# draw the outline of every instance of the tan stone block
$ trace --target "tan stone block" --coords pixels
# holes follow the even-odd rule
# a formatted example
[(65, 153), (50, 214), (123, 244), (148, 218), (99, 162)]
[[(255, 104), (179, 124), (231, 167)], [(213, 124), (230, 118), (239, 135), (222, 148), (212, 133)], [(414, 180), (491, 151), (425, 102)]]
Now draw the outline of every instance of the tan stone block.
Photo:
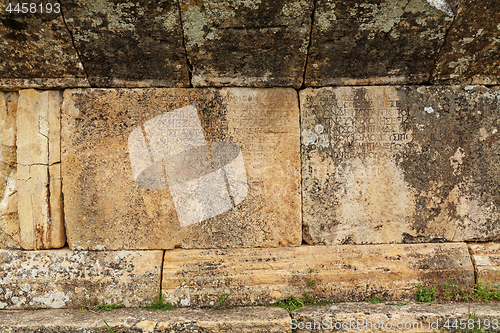
[(166, 250), (163, 267), (162, 291), (166, 299), (181, 306), (208, 306), (216, 304), (221, 294), (228, 293), (231, 304), (247, 305), (274, 301), (290, 296), (301, 297), (303, 292), (326, 300), (362, 300), (375, 294), (382, 295), (388, 299), (412, 298), (418, 284), (433, 286), (443, 284), (449, 279), (458, 285), (469, 287), (474, 283), (474, 271), (466, 244), (462, 243), (444, 243), (438, 244), (309, 246), (267, 249), (263, 248), (245, 249), (189, 250)]
[(499, 106), (500, 89), (477, 86), (460, 87), (373, 86), (352, 88), (347, 87), (307, 89), (300, 92), (301, 114), (304, 240), (310, 244), (418, 243), (442, 239), (449, 241), (480, 240), (500, 238), (500, 200), (497, 194), (500, 187), (498, 172), (500, 145), (496, 112)]
[(17, 203), (16, 168), (17, 163), (16, 152), (16, 118), (18, 93), (6, 93), (0, 92), (0, 248), (19, 248), (19, 222), (17, 210)]
[(148, 251), (132, 252), (128, 251), (106, 252), (80, 252), (62, 249), (60, 250), (32, 251), (0, 250), (0, 265), (2, 269), (0, 273), (0, 309), (23, 309), (27, 306), (34, 308), (78, 308), (82, 306), (93, 306), (104, 299), (107, 304), (123, 304), (127, 307), (139, 307), (145, 305), (157, 295), (160, 285), (160, 270), (163, 251)]
[[(123, 90), (102, 89), (66, 90), (64, 96), (62, 126), (62, 170), (65, 216), (69, 246), (73, 249), (163, 249), (178, 247), (191, 248), (296, 246), (301, 244), (301, 226), (299, 130), (299, 115), (296, 91), (292, 89), (254, 89), (238, 88), (208, 89), (145, 89)], [(163, 176), (177, 160), (162, 157), (161, 145), (173, 142), (179, 145), (197, 145), (199, 140), (192, 138), (184, 125), (187, 120), (179, 118), (176, 125), (163, 131), (154, 126), (167, 126), (168, 112), (192, 105), (196, 106), (199, 118), (190, 120), (189, 124), (201, 123), (203, 134), (197, 133), (208, 142), (231, 142), (240, 148), (246, 171), (225, 171), (228, 178), (246, 176), (248, 191), (246, 196), (231, 187), (235, 199), (240, 193), (244, 200), (228, 211), (200, 222), (181, 227), (173, 197), (180, 188), (172, 189), (178, 179)], [(163, 159), (163, 164), (157, 161), (156, 168), (149, 170), (151, 176), (158, 176), (158, 183), (144, 181), (157, 189), (142, 188), (140, 178), (156, 154)], [(195, 155), (187, 167), (177, 170), (179, 177), (189, 178), (197, 167), (205, 162), (199, 155)], [(194, 212), (213, 208), (197, 202), (192, 207)], [(129, 148), (129, 138), (134, 130), (137, 138)], [(212, 157), (216, 156), (216, 146), (212, 144)], [(172, 146), (180, 154), (184, 150)]]
[[(21, 239), (21, 246), (25, 249), (40, 249), (61, 248), (65, 243), (64, 224), (62, 218), (61, 202), (60, 169), (57, 165), (60, 161), (60, 106), (62, 102), (61, 93), (57, 91), (49, 91), (39, 92), (31, 89), (20, 92), (17, 122), (17, 151), (18, 211), (20, 223)], [(54, 210), (49, 206), (54, 202)], [(54, 183), (50, 183), (50, 179), (54, 179)]]
[(484, 243), (468, 244), (473, 262), (474, 262), (477, 273), (478, 278), (478, 282), (481, 282), (487, 284), (491, 283), (493, 285), (500, 285), (500, 243)]

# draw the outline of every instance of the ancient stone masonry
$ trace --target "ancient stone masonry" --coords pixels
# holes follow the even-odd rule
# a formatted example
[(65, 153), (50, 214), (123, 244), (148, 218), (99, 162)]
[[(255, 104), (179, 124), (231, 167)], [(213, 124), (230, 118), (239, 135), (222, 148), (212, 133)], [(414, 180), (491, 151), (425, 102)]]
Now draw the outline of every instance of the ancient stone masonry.
[[(22, 1), (0, 1), (0, 34), (2, 41), (0, 45), (0, 90), (18, 90), (24, 87), (50, 88), (55, 87), (83, 87), (88, 86), (83, 67), (73, 46), (70, 34), (65, 25), (58, 6), (58, 2), (54, 0), (43, 1), (44, 5), (50, 3), (51, 13), (38, 14), (8, 13), (5, 8), (9, 2), (14, 7)], [(42, 1), (34, 0), (29, 2), (39, 5)]]
[(500, 89), (477, 86), (456, 87), (394, 86), (390, 87), (329, 88), (307, 89), (300, 92), (301, 116), (304, 239), (311, 244), (353, 244), (416, 242), (427, 242), (436, 239), (451, 241), (464, 241), (497, 239), (500, 235), (498, 190), (500, 185), (498, 177), (498, 136), (500, 104)]
[[(299, 146), (299, 114), (296, 91), (289, 89), (260, 89), (229, 88), (225, 89), (157, 89), (113, 90), (86, 89), (65, 91), (62, 112), (62, 169), (65, 219), (70, 249), (112, 250), (117, 249), (171, 249), (177, 246), (185, 248), (202, 248), (299, 246), (301, 242), (300, 157)], [(246, 168), (248, 191), (245, 199), (233, 209), (202, 222), (182, 227), (178, 218), (171, 191), (164, 189), (147, 189), (136, 184), (129, 156), (128, 139), (132, 132), (143, 124), (151, 148), (160, 135), (184, 135), (188, 129), (183, 119), (176, 120), (179, 125), (166, 133), (151, 128), (148, 121), (164, 113), (193, 104), (197, 107), (206, 141), (232, 142), (240, 147)], [(191, 164), (202, 164), (201, 156)], [(164, 161), (168, 173), (169, 158)], [(144, 159), (149, 154), (145, 146)], [(141, 156), (139, 151), (133, 156)]]

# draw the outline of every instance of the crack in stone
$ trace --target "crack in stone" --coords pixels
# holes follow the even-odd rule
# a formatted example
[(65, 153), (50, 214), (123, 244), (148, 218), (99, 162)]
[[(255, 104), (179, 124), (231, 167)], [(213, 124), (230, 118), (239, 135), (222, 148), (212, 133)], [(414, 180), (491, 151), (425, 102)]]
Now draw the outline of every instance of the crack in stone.
[(79, 61), (82, 67), (86, 79), (88, 84), (91, 86), (88, 74), (81, 56), (79, 51), (75, 43), (73, 34), (71, 30), (68, 26), (65, 19), (63, 10), (63, 6), (61, 2), (61, 0), (57, 0), (57, 4), (58, 2), (60, 6), (60, 11), (63, 23), (67, 30), (71, 38), (72, 43), (73, 47), (74, 48), (77, 55)]
[(314, 19), (316, 10), (317, 0), (313, 0), (313, 6), (311, 14), (311, 19), (309, 35), (309, 39), (307, 47), (306, 55), (306, 59), (304, 65), (303, 75), (303, 79), (300, 87), (298, 91), (302, 90), (300, 89), (305, 89), (306, 74), (307, 66), (309, 61), (310, 49), (312, 42), (312, 37), (314, 23)]
[(186, 58), (186, 64), (188, 68), (189, 84), (188, 88), (189, 87), (193, 87), (192, 82), (192, 77), (193, 73), (192, 72), (194, 68), (193, 67), (190, 62), (188, 57), (188, 53), (185, 42), (184, 30), (184, 26), (181, 13), (182, 11), (180, 3), (180, 1), (177, 1), (179, 12), (179, 19), (181, 30), (181, 34), (182, 46), (184, 50), (185, 60)]

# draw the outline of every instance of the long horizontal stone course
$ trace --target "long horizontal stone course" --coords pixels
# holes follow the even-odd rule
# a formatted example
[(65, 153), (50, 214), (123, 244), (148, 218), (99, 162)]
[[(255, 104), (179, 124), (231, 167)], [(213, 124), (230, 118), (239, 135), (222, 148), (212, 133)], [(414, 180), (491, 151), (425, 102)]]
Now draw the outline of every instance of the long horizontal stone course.
[(439, 239), (449, 241), (484, 241), (500, 238), (500, 200), (498, 194), (500, 187), (499, 171), (500, 125), (497, 114), (500, 107), (500, 91), (499, 87), (469, 86), (369, 86), (308, 89), (300, 90), (303, 216), (304, 240), (310, 244), (424, 243)]
[(476, 269), (478, 282), (485, 284), (500, 285), (500, 243), (481, 243), (473, 244), (475, 243), (468, 244), (472, 260)]
[(334, 300), (363, 300), (376, 294), (387, 299), (413, 298), (417, 285), (443, 285), (448, 279), (463, 287), (471, 287), (474, 282), (474, 270), (466, 244), (462, 243), (435, 244), (343, 246), (304, 246), (295, 248), (253, 249), (179, 250), (167, 250), (164, 258), (162, 284), (162, 292), (167, 300), (181, 306), (211, 306), (216, 304), (221, 294), (226, 293), (231, 295), (226, 300), (231, 304), (244, 305), (272, 302), (290, 296), (301, 297), (303, 292), (323, 299)]
[(138, 307), (143, 306), (157, 296), (160, 286), (162, 251), (143, 251), (139, 252), (125, 251), (88, 252), (84, 251), (71, 251), (67, 249), (59, 250), (33, 251), (0, 250), (0, 310), (34, 308), (78, 308), (88, 306), (92, 307), (104, 300), (108, 304), (116, 303), (129, 307)]
[(290, 333), (290, 317), (284, 309), (257, 307), (255, 308), (240, 308), (221, 310), (182, 309), (170, 311), (152, 311), (137, 309), (119, 309), (107, 312), (103, 311), (95, 312), (76, 310), (50, 310), (28, 311), (2, 311), (0, 318), (0, 333), (23, 333), (28, 332), (51, 333), (83, 332), (92, 333), (106, 333), (110, 330), (105, 326), (104, 319), (114, 332), (129, 333), (191, 332), (222, 333), (240, 332), (245, 333)]
[(358, 303), (343, 303), (319, 307), (311, 306), (292, 312), (291, 328), (298, 332), (311, 332), (318, 333), (339, 331), (368, 333), (375, 332), (409, 332), (430, 333), (457, 332), (457, 328), (464, 332), (474, 332), (474, 324), (467, 320), (472, 320), (476, 325), (480, 324), (481, 330), (476, 332), (500, 332), (500, 314), (498, 304), (469, 304), (465, 303), (449, 304), (410, 304), (402, 306), (380, 304)]

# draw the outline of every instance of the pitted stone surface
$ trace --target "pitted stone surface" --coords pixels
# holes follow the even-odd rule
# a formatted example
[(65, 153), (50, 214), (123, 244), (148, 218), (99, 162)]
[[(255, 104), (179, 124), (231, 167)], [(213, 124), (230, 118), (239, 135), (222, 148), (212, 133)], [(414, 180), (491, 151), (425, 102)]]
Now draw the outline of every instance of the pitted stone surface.
[(84, 306), (93, 306), (104, 299), (107, 304), (123, 304), (128, 307), (136, 307), (143, 306), (157, 295), (160, 283), (162, 251), (142, 251), (138, 252), (124, 251), (89, 252), (83, 251), (71, 251), (67, 249), (59, 250), (35, 251), (0, 250), (0, 308), (4, 309), (47, 308), (78, 308)]
[[(299, 115), (297, 96), (295, 90), (282, 88), (268, 89), (224, 88), (220, 89), (170, 89), (102, 90), (98, 89), (66, 90), (64, 96), (62, 122), (62, 170), (65, 219), (69, 246), (73, 249), (170, 249), (175, 247), (192, 248), (259, 247), (296, 246), (301, 245), (301, 229)], [(196, 105), (206, 141), (211, 142), (231, 142), (241, 147), (249, 190), (244, 200), (234, 208), (222, 214), (192, 225), (181, 228), (169, 189), (142, 189), (134, 180), (127, 143), (131, 132), (155, 117), (192, 104)], [(162, 134), (176, 135), (174, 130)]]
[(17, 186), (18, 212), (20, 227), (20, 240), (22, 248), (29, 250), (59, 248), (63, 247), (66, 241), (62, 211), (62, 204), (60, 174), (60, 118), (62, 95), (61, 91), (37, 91), (33, 89), (20, 90), (19, 96), (16, 122), (17, 132)]
[(460, 11), (447, 36), (446, 41), (432, 74), (433, 81), (445, 83), (467, 83), (493, 85), (500, 83), (500, 4), (497, 0), (461, 0), (460, 5)]
[[(21, 6), (23, 1), (0, 2), (0, 36), (2, 36), (2, 43), (0, 43), (0, 52), (2, 56), (0, 62), (0, 89), (14, 90), (25, 87), (50, 88), (73, 87), (89, 87), (84, 70), (72, 43), (71, 36), (65, 26), (61, 13), (55, 13), (57, 1), (53, 0), (43, 1), (36, 0), (24, 3), (28, 4), (32, 3), (37, 5), (38, 13), (18, 13), (14, 11), (10, 13), (6, 11), (7, 5), (11, 3), (11, 9), (15, 9), (17, 5)], [(52, 13), (40, 13), (40, 3), (44, 10), (49, 3), (54, 9)]]
[(500, 122), (497, 116), (500, 108), (500, 89), (477, 86), (453, 87), (380, 86), (376, 87), (307, 89), (300, 92), (301, 114), (304, 238), (309, 244), (362, 244), (379, 243), (426, 242), (438, 239), (451, 241), (499, 239), (500, 235), (499, 213), (500, 205), (498, 194), (500, 185), (498, 152), (500, 148), (499, 134)]
[(17, 197), (16, 174), (17, 166), (16, 143), (16, 120), (18, 93), (6, 93), (0, 92), (0, 248), (20, 248), (19, 226), (19, 222), (17, 206)]
[(290, 317), (286, 311), (280, 308), (256, 307), (254, 308), (240, 308), (219, 310), (182, 309), (170, 311), (152, 311), (137, 309), (119, 309), (107, 312), (103, 311), (95, 312), (76, 310), (50, 310), (28, 311), (2, 311), (0, 318), (0, 333), (38, 332), (43, 333), (60, 333), (75, 332), (100, 333), (109, 332), (103, 320), (103, 318), (114, 332), (131, 333), (189, 332), (220, 333), (230, 333), (234, 332), (247, 333), (290, 333)]
[(171, 1), (154, 2), (145, 0), (131, 1), (107, 1), (61, 0), (67, 25), (72, 34), (75, 45), (79, 52), (91, 85), (99, 87), (182, 87), (189, 86), (188, 68), (182, 42), (182, 34), (178, 3)]
[(428, 81), (432, 67), (445, 40), (446, 32), (453, 21), (452, 17), (435, 7), (425, 0), (383, 0), (357, 1), (317, 0), (305, 78), (305, 86), (391, 84), (420, 83)]
[(447, 243), (443, 244), (372, 245), (310, 246), (264, 249), (167, 250), (164, 259), (162, 286), (162, 292), (167, 300), (181, 306), (209, 306), (216, 305), (221, 294), (226, 293), (230, 294), (227, 300), (230, 304), (241, 305), (259, 304), (263, 302), (273, 302), (289, 296), (302, 297), (303, 291), (313, 296), (332, 301), (361, 301), (376, 294), (387, 299), (413, 299), (416, 287), (421, 283), (427, 285), (442, 285), (450, 278), (455, 284), (465, 287), (471, 287), (474, 282), (474, 271), (466, 244), (462, 243)]
[(468, 244), (473, 262), (474, 262), (477, 273), (478, 281), (485, 284), (500, 285), (500, 243), (474, 243)]
[(306, 60), (313, 7), (313, 0), (290, 1), (292, 0), (224, 1), (219, 0), (201, 1), (180, 0), (180, 5), (187, 53), (192, 69), (192, 86), (287, 86), (300, 87), (303, 79), (303, 72)]

